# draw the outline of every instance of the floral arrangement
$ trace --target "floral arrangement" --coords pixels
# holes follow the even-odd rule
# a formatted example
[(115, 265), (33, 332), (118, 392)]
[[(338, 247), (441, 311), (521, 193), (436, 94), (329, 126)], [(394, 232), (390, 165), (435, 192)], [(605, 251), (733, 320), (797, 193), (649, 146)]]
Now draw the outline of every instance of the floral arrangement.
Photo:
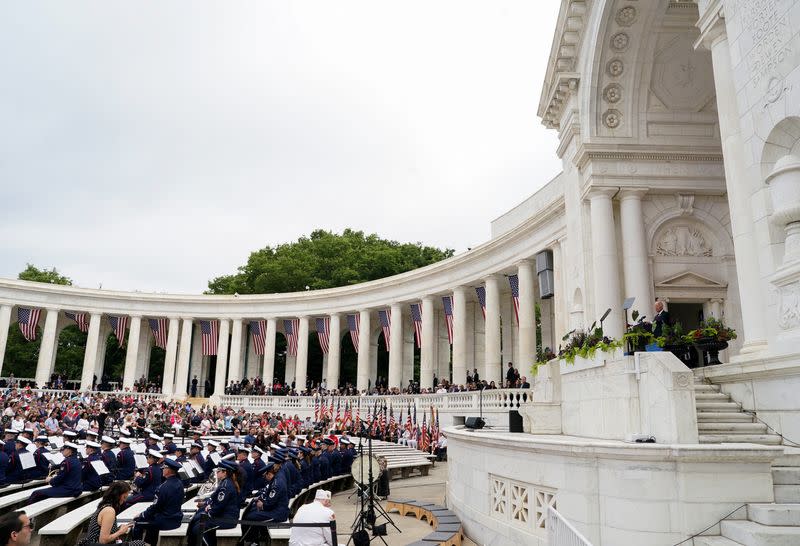
[(602, 328), (596, 327), (594, 323), (588, 332), (581, 330), (574, 330), (566, 335), (561, 339), (567, 343), (560, 349), (558, 357), (571, 364), (574, 362), (576, 356), (589, 359), (593, 358), (595, 354), (598, 350), (606, 352), (622, 347), (623, 343), (619, 340), (615, 340), (603, 335)]
[(700, 322), (700, 328), (689, 331), (683, 338), (686, 343), (696, 343), (705, 340), (711, 340), (721, 342), (726, 342), (737, 338), (737, 334), (732, 328), (725, 326), (722, 320), (714, 317), (710, 317)]
[(530, 371), (534, 376), (538, 374), (538, 368), (553, 359), (557, 358), (557, 355), (548, 347), (537, 349), (537, 360), (532, 366)]
[(655, 339), (659, 347), (684, 345), (687, 343), (684, 335), (682, 323), (676, 321), (673, 325), (664, 324), (662, 328), (662, 336)]
[(652, 333), (652, 323), (644, 320), (644, 316), (640, 316), (638, 310), (632, 311), (632, 320), (635, 321), (634, 324), (629, 324), (626, 332), (623, 336), (623, 340), (634, 348), (643, 346), (653, 342), (656, 338)]

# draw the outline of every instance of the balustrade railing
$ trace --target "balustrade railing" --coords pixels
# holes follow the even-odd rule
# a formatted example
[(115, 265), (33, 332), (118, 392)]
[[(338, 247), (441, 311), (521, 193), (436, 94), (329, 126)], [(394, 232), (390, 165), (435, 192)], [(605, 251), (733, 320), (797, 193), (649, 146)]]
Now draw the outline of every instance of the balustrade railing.
[(592, 544), (554, 508), (548, 507), (547, 524), (548, 546), (592, 546)]

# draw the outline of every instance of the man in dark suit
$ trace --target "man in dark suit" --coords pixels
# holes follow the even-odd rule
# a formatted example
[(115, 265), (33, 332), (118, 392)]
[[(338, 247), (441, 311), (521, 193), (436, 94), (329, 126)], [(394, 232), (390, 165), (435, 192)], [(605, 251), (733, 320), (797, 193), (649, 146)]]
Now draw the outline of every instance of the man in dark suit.
[(671, 324), (669, 313), (665, 308), (663, 302), (656, 300), (655, 305), (655, 315), (653, 321), (653, 334), (656, 338), (662, 336), (662, 332), (663, 326)]

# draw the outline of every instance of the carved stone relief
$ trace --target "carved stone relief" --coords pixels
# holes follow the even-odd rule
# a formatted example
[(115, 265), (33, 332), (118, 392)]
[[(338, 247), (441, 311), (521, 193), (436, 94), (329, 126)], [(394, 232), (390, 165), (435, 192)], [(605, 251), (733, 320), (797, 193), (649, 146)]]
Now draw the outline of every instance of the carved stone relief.
[(622, 87), (618, 84), (614, 83), (606, 86), (603, 92), (603, 96), (606, 101), (612, 104), (614, 104), (620, 101), (622, 97)]
[(626, 6), (618, 10), (615, 20), (621, 26), (627, 27), (632, 25), (635, 22), (637, 14), (636, 8), (632, 6)]
[(614, 129), (620, 126), (622, 115), (620, 111), (615, 109), (610, 109), (603, 113), (603, 122), (605, 126), (611, 129)]
[(611, 48), (617, 52), (621, 52), (626, 50), (629, 44), (629, 36), (624, 32), (618, 32), (612, 36), (611, 43)]
[(608, 75), (613, 77), (617, 77), (621, 76), (624, 71), (624, 65), (621, 59), (616, 58), (611, 60), (607, 63), (607, 67), (606, 67)]
[(690, 36), (686, 34), (677, 34), (667, 42), (655, 57), (651, 90), (666, 107), (672, 110), (682, 110), (699, 111), (714, 97), (713, 73), (709, 51), (695, 50)]
[(786, 286), (780, 287), (778, 291), (780, 299), (780, 303), (778, 315), (778, 321), (781, 328), (785, 330), (791, 329), (800, 326), (800, 283), (793, 283)]
[(712, 256), (713, 250), (706, 241), (703, 235), (697, 227), (693, 225), (681, 225), (668, 228), (660, 237), (656, 245), (656, 254), (663, 256), (692, 257), (703, 257)]

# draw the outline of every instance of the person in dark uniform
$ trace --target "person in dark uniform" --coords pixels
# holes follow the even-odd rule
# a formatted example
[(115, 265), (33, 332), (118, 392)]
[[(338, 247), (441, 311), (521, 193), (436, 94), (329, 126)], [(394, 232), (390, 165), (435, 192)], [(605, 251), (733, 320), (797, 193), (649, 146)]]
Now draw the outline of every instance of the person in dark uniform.
[(355, 457), (355, 450), (351, 448), (351, 442), (345, 438), (340, 438), (340, 457), (341, 455), (340, 470), (340, 474), (350, 474), (353, 461)]
[(9, 457), (5, 450), (0, 450), (0, 486), (4, 486), (8, 484), (6, 473), (8, 467), (9, 461)]
[(193, 398), (197, 396), (198, 380), (197, 376), (194, 376), (194, 377), (191, 382), (191, 397)]
[(27, 481), (29, 478), (29, 471), (22, 467), (21, 455), (29, 453), (27, 447), (31, 442), (25, 437), (21, 435), (17, 437), (15, 444), (15, 451), (11, 453), (6, 474), (8, 481), (12, 483), (21, 483)]
[(78, 446), (71, 442), (65, 442), (61, 451), (64, 459), (57, 474), (47, 479), (49, 486), (44, 488), (33, 491), (29, 499), (29, 504), (46, 498), (65, 497), (77, 497), (82, 493), (81, 480), (81, 464), (77, 457), (78, 450)]
[[(242, 520), (284, 522), (289, 520), (289, 494), (283, 481), (276, 478), (275, 463), (266, 462), (263, 472), (265, 485), (259, 492), (258, 496), (245, 512)], [(243, 525), (243, 537), (252, 539), (253, 528)]]
[(10, 457), (12, 453), (16, 450), (16, 438), (18, 433), (15, 429), (6, 428), (5, 433), (4, 444), (3, 449), (8, 456)]
[(149, 450), (147, 454), (147, 461), (149, 465), (147, 468), (139, 470), (138, 475), (134, 480), (134, 485), (137, 489), (138, 493), (134, 495), (130, 495), (123, 506), (123, 511), (135, 503), (152, 501), (155, 497), (155, 492), (162, 482), (162, 477), (161, 468), (159, 463), (162, 458), (161, 452), (153, 450)]
[(92, 441), (87, 441), (85, 445), (86, 452), (86, 456), (82, 463), (82, 487), (83, 491), (96, 491), (100, 489), (101, 485), (101, 478), (97, 471), (91, 463), (97, 461), (102, 461), (100, 450), (100, 444)]
[(181, 507), (184, 496), (184, 488), (178, 476), (181, 464), (174, 460), (166, 459), (162, 468), (164, 480), (156, 491), (153, 504), (134, 519), (135, 525), (132, 536), (135, 539), (144, 539), (149, 545), (157, 545), (160, 530), (173, 530), (182, 524), (182, 514)]
[(117, 458), (112, 450), (115, 444), (114, 439), (108, 436), (103, 436), (101, 439), (101, 458), (108, 469), (110, 474), (101, 475), (101, 485), (110, 485), (116, 479), (118, 472), (118, 463)]
[(244, 481), (242, 489), (242, 502), (246, 499), (254, 489), (254, 479), (255, 477), (253, 467), (248, 458), (249, 453), (249, 449), (243, 446), (239, 446), (237, 449), (237, 460), (239, 467), (244, 471)]
[(327, 449), (327, 447), (332, 441), (326, 438), (322, 442), (320, 449), (320, 454), (318, 458), (320, 462), (320, 480), (326, 480), (332, 477), (329, 455)]
[(40, 436), (35, 439), (36, 449), (33, 453), (36, 466), (33, 468), (29, 469), (29, 478), (34, 480), (46, 478), (49, 471), (49, 462), (44, 455), (45, 453), (49, 453), (49, 438), (46, 436)]
[(341, 464), (342, 460), (341, 453), (336, 449), (336, 445), (332, 440), (328, 447), (328, 457), (331, 468), (331, 476), (337, 476), (341, 474)]
[(201, 483), (205, 481), (204, 475), (202, 471), (204, 469), (205, 461), (204, 457), (201, 453), (202, 447), (199, 443), (193, 443), (190, 447), (190, 454), (188, 460), (192, 461), (197, 464), (200, 471), (197, 476), (191, 479), (191, 483)]
[(175, 453), (177, 446), (174, 442), (174, 434), (170, 433), (166, 433), (162, 436), (164, 436), (164, 442), (163, 446), (164, 450), (167, 455), (171, 455)]
[(236, 526), (239, 514), (239, 499), (240, 491), (234, 477), (239, 469), (237, 464), (224, 459), (216, 469), (219, 484), (217, 488), (208, 499), (198, 502), (198, 508), (189, 525), (188, 534), (188, 546), (216, 546), (216, 529), (228, 529)]
[(290, 449), (288, 453), (289, 458), (286, 464), (288, 471), (291, 476), (291, 487), (289, 487), (289, 494), (293, 497), (297, 496), (302, 491), (303, 487), (302, 476), (300, 470), (300, 465), (299, 460), (301, 457), (299, 450), (294, 449)]
[(196, 443), (200, 445), (201, 449), (205, 446), (201, 438), (201, 432), (197, 430), (196, 430), (192, 432), (192, 443)]
[(217, 466), (211, 454), (216, 453), (218, 456), (217, 449), (219, 443), (213, 440), (209, 440), (207, 449), (209, 454), (205, 458), (203, 466), (203, 481), (207, 481), (212, 475), (216, 466)]
[(136, 469), (136, 464), (134, 454), (130, 447), (131, 442), (130, 438), (122, 437), (119, 440), (120, 450), (117, 455), (117, 480), (126, 481), (132, 480)]
[(263, 471), (266, 465), (261, 456), (266, 452), (256, 445), (251, 452), (253, 459), (252, 466), (254, 475), (253, 490), (259, 490), (263, 488), (266, 482)]

